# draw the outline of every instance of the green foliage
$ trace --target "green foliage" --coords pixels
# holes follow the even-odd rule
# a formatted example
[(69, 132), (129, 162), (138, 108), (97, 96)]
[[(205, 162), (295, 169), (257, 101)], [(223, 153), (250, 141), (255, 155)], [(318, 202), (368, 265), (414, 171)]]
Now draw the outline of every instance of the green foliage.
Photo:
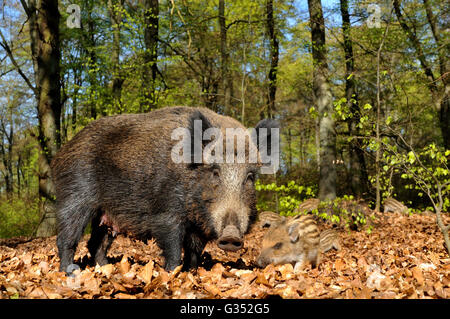
[(39, 221), (39, 204), (37, 199), (15, 199), (10, 201), (2, 199), (0, 202), (0, 238), (5, 238), (17, 236), (31, 236)]
[(443, 204), (442, 210), (447, 212), (450, 207), (450, 172), (448, 164), (448, 160), (450, 155), (450, 150), (445, 151), (433, 143), (417, 151), (399, 152), (395, 145), (385, 144), (385, 151), (383, 154), (383, 160), (394, 174), (399, 174), (406, 183), (405, 188), (416, 191), (419, 197), (426, 195), (438, 205), (441, 196)]
[[(344, 195), (343, 197), (339, 197), (331, 201), (321, 201), (318, 208), (312, 211), (312, 213), (325, 221), (325, 222), (338, 225), (349, 230), (357, 230), (362, 228), (368, 224), (367, 218), (373, 218), (367, 214), (366, 207), (356, 201), (352, 195)], [(367, 230), (370, 234), (372, 227), (370, 224)]]
[(255, 188), (257, 192), (268, 192), (272, 195), (271, 200), (262, 201), (259, 195), (259, 201), (257, 205), (257, 210), (269, 210), (278, 211), (282, 215), (292, 215), (295, 209), (296, 209), (303, 199), (314, 197), (317, 192), (317, 190), (313, 187), (299, 185), (294, 181), (290, 181), (286, 184), (278, 185), (276, 183), (262, 184), (260, 180), (257, 180), (255, 184)]
[[(271, 196), (269, 200), (260, 200), (264, 197), (260, 196), (257, 206), (258, 211), (263, 211), (268, 210), (277, 211), (283, 216), (294, 216), (300, 213), (297, 209), (304, 200), (315, 197), (317, 190), (313, 187), (306, 187), (295, 183), (295, 181), (290, 181), (286, 184), (278, 185), (274, 183), (263, 184), (260, 180), (256, 180), (255, 187), (258, 192), (269, 192)], [(365, 210), (365, 207), (357, 202), (352, 195), (345, 195), (332, 201), (321, 201), (317, 209), (312, 210), (312, 213), (328, 223), (340, 225), (345, 228), (354, 230), (362, 228), (368, 224), (367, 218), (371, 218)], [(366, 231), (370, 232), (372, 228), (370, 224)]]

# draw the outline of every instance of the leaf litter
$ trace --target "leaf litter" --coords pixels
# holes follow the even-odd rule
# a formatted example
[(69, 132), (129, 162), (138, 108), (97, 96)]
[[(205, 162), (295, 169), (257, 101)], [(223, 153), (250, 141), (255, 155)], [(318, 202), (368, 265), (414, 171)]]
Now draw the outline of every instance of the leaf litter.
[(108, 252), (109, 264), (102, 266), (92, 264), (86, 245), (88, 236), (81, 241), (75, 256), (75, 262), (82, 267), (74, 272), (74, 277), (69, 277), (59, 271), (59, 260), (57, 256), (56, 237), (32, 239), (28, 238), (0, 240), (0, 298), (54, 298), (97, 299), (180, 298), (266, 298), (274, 295), (283, 298), (436, 298), (450, 298), (450, 260), (443, 243), (443, 237), (437, 228), (433, 217), (416, 214), (409, 216), (392, 213), (380, 218), (380, 223), (369, 235), (366, 231), (352, 232), (340, 230), (342, 249), (338, 252), (333, 250), (324, 254), (318, 268), (313, 269), (309, 266), (295, 272), (291, 264), (279, 265), (269, 265), (263, 269), (256, 267), (255, 262), (261, 248), (261, 241), (266, 231), (256, 226), (246, 235), (244, 248), (237, 252), (224, 252), (211, 242), (205, 248), (204, 259), (199, 268), (183, 271), (181, 265), (171, 272), (164, 271), (162, 253), (153, 240), (144, 242), (119, 235)]

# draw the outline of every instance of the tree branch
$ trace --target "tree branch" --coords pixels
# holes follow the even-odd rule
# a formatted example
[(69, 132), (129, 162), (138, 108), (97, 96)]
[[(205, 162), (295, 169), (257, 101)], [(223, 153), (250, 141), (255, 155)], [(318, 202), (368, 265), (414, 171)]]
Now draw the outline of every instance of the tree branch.
[(406, 22), (403, 13), (401, 12), (399, 0), (393, 0), (393, 8), (400, 24), (402, 28), (408, 37), (417, 53), (417, 57), (426, 75), (430, 81), (428, 84), (429, 89), (435, 94), (439, 91), (435, 82), (435, 77), (426, 59), (421, 45), (415, 33), (413, 33), (411, 29)]
[(21, 3), (28, 18), (30, 15), (30, 10), (25, 0), (20, 0)]
[(232, 26), (235, 24), (240, 23), (246, 23), (248, 24), (259, 23), (265, 20), (266, 19), (254, 20), (250, 20), (238, 19), (229, 23), (226, 27), (227, 30)]
[(36, 96), (38, 95), (38, 90), (33, 86), (31, 82), (28, 78), (23, 72), (14, 57), (10, 47), (9, 46), (0, 29), (0, 36), (2, 40), (1, 44), (0, 45), (6, 52), (12, 63), (17, 71), (24, 80), (26, 83)]
[(172, 50), (176, 54), (182, 57), (187, 66), (196, 74), (200, 76), (204, 76), (200, 72), (196, 70), (194, 66), (190, 63), (186, 57), (186, 54), (175, 48), (169, 43), (165, 41), (160, 38), (158, 38), (158, 41), (164, 44)]

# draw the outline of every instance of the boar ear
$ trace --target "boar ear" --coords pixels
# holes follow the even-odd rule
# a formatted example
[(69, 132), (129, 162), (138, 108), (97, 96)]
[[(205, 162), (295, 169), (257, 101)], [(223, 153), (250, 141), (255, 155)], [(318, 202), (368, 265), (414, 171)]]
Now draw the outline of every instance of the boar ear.
[[(280, 129), (280, 125), (279, 121), (272, 119), (264, 119), (260, 121), (259, 121), (255, 127), (256, 133), (256, 144), (259, 151), (263, 147), (267, 147), (267, 155), (271, 154), (272, 147), (271, 143), (272, 139), (272, 128), (276, 129)], [(264, 137), (261, 129), (266, 129), (267, 134), (265, 139)]]
[(196, 110), (191, 116), (189, 120), (189, 126), (188, 128), (190, 132), (191, 140), (191, 165), (194, 167), (200, 164), (202, 164), (203, 160), (203, 150), (205, 146), (208, 142), (203, 140), (203, 134), (207, 129), (212, 127), (212, 125), (208, 119), (201, 112)]
[(299, 238), (299, 234), (298, 230), (299, 224), (296, 222), (292, 223), (288, 226), (288, 231), (289, 237), (292, 243), (293, 243), (297, 242)]

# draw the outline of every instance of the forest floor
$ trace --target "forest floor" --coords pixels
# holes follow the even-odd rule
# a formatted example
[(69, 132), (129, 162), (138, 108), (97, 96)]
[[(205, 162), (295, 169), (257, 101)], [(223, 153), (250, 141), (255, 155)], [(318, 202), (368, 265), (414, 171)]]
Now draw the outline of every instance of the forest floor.
[[(325, 253), (318, 268), (307, 267), (296, 274), (290, 264), (276, 266), (270, 265), (261, 270), (254, 265), (260, 250), (261, 240), (266, 230), (255, 226), (245, 239), (244, 249), (231, 253), (223, 252), (213, 243), (209, 243), (205, 249), (207, 258), (199, 268), (186, 272), (179, 267), (172, 272), (163, 271), (163, 258), (159, 256), (160, 251), (153, 241), (146, 243), (119, 235), (107, 254), (112, 263), (101, 267), (90, 265), (86, 244), (88, 237), (84, 236), (77, 250), (75, 261), (81, 265), (81, 270), (75, 271), (76, 277), (68, 277), (58, 271), (59, 263), (55, 237), (30, 239), (24, 238), (0, 239), (0, 299), (5, 298), (265, 298), (278, 295), (283, 298), (450, 298), (450, 259), (444, 247), (443, 237), (437, 227), (434, 216), (387, 214), (369, 234), (365, 231), (353, 232), (341, 231), (342, 249), (338, 252), (333, 250)], [(446, 213), (445, 222), (450, 223), (450, 217)]]

